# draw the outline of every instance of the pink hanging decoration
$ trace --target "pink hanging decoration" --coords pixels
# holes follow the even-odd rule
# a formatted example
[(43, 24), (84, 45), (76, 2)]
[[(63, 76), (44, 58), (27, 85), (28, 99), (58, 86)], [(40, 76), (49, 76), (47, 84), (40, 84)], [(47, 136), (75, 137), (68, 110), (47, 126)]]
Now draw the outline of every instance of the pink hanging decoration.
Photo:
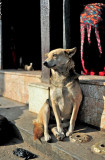
[(88, 41), (89, 45), (91, 42), (90, 38), (91, 30), (91, 25), (87, 25), (87, 33)]
[(81, 61), (84, 72), (87, 74), (87, 71), (84, 64), (83, 55), (83, 48), (85, 35), (85, 24), (81, 24), (80, 28), (81, 26), (80, 30), (81, 28)]
[[(95, 33), (98, 46), (98, 48), (101, 55), (102, 53), (101, 41), (100, 39), (98, 27), (99, 22), (103, 21), (102, 16), (101, 18), (102, 11), (102, 7), (105, 7), (105, 4), (101, 3), (93, 3), (86, 5), (83, 12), (81, 13), (80, 20), (80, 24), (81, 40), (81, 61), (84, 74), (88, 74), (89, 72), (85, 67), (85, 62), (83, 58), (84, 47), (85, 31), (86, 29), (87, 31), (88, 43), (91, 44), (91, 29), (93, 28), (95, 29)], [(94, 73), (96, 72), (92, 73), (92, 74), (96, 74)]]
[(102, 49), (100, 40), (98, 28), (96, 26), (95, 29), (95, 33), (97, 41), (100, 54), (102, 54)]
[(82, 23), (80, 27), (81, 31), (81, 59), (83, 59), (83, 48), (85, 35), (85, 25), (83, 24)]

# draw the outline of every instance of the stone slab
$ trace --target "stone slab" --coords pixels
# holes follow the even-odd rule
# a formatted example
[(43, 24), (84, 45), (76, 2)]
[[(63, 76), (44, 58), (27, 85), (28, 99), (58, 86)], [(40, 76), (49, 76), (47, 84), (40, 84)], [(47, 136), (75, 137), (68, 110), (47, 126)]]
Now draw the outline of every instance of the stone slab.
[(28, 89), (29, 87), (29, 111), (36, 113), (39, 113), (40, 110), (43, 105), (48, 98), (49, 100), (49, 92), (50, 88), (49, 84), (41, 83), (35, 83), (33, 84), (29, 84)]

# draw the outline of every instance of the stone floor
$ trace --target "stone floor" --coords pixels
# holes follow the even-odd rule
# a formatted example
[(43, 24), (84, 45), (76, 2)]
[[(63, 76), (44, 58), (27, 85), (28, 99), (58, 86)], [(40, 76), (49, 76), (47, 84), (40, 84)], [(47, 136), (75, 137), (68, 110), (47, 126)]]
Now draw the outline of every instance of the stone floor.
[[(33, 139), (33, 129), (32, 120), (38, 116), (34, 113), (29, 112), (28, 107), (23, 104), (12, 101), (3, 97), (0, 97), (0, 114), (5, 116), (6, 117), (14, 124), (24, 143), (26, 143), (36, 150), (49, 157), (49, 160), (51, 159), (54, 160), (104, 160), (105, 158), (105, 154), (95, 153), (91, 150), (91, 147), (95, 144), (99, 142), (102, 144), (103, 149), (105, 149), (105, 132), (102, 132), (88, 126), (81, 124), (76, 123), (75, 132), (76, 133), (78, 134), (78, 138), (81, 134), (82, 133), (88, 135), (91, 137), (89, 141), (90, 142), (84, 143), (76, 141), (72, 142), (69, 138), (66, 138), (62, 141), (57, 141), (53, 135), (51, 135), (52, 137), (52, 142), (50, 143), (46, 143), (43, 139), (42, 137), (41, 142), (38, 140), (34, 142)], [(4, 160), (5, 159), (0, 159), (0, 160)]]
[(52, 159), (48, 157), (39, 151), (34, 149), (34, 148), (25, 142), (21, 141), (18, 139), (15, 138), (11, 140), (12, 141), (8, 143), (3, 146), (0, 146), (0, 160), (22, 160), (24, 159), (13, 154), (13, 150), (17, 149), (15, 148), (20, 148), (30, 151), (30, 152), (35, 154), (36, 156), (37, 154), (37, 158), (34, 159), (39, 160), (50, 160)]

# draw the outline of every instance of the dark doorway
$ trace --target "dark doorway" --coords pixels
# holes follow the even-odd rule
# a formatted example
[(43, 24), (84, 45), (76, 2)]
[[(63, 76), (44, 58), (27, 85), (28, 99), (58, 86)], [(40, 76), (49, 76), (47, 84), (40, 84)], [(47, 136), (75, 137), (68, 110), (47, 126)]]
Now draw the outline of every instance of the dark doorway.
[(62, 48), (63, 46), (63, 0), (59, 0), (55, 1), (56, 0), (50, 0), (50, 50), (52, 50), (58, 48)]
[(27, 64), (28, 65), (33, 62), (33, 66), (35, 70), (40, 70), (41, 68), (41, 46), (40, 27), (40, 2), (39, 0), (34, 3), (34, 1), (22, 0), (23, 1), (15, 0), (6, 0), (2, 2), (2, 19), (3, 23), (2, 25), (3, 31), (2, 29), (3, 47), (3, 68), (6, 69), (17, 69)]
[(75, 62), (75, 67), (77, 72), (80, 73), (81, 73), (81, 67), (80, 52), (80, 6), (81, 2), (79, 1), (75, 1), (77, 2), (69, 0), (70, 4), (70, 48), (77, 47), (77, 51), (75, 55), (74, 54), (73, 58)]

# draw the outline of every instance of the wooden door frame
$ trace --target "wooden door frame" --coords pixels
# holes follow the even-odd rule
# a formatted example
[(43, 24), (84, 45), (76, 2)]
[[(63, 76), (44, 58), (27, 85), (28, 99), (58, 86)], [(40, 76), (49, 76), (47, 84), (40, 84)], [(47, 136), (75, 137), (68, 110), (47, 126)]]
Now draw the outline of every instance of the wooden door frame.
[[(48, 83), (50, 83), (50, 70), (45, 67), (44, 67), (43, 63), (46, 57), (45, 58), (45, 53), (46, 53), (50, 51), (50, 0), (40, 0), (40, 4), (41, 16), (40, 15), (41, 19), (41, 47), (42, 63), (42, 81)], [(63, 36), (63, 48), (69, 48), (70, 46), (70, 0), (63, 0), (63, 9), (62, 7), (63, 13), (63, 34), (62, 32)]]

